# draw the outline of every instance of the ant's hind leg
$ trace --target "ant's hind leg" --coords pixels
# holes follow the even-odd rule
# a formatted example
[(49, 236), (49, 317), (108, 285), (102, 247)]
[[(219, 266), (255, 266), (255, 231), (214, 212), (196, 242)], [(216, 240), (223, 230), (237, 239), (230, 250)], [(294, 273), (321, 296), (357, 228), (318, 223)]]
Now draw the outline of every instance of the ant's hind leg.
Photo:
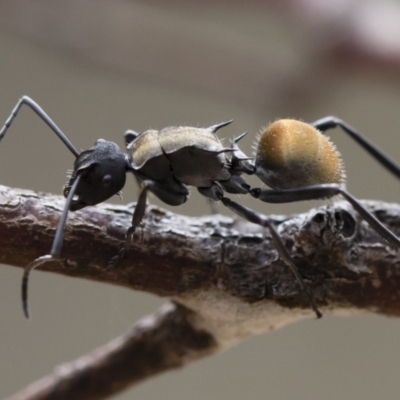
[(363, 207), (361, 203), (341, 186), (336, 184), (319, 184), (321, 185), (316, 185), (293, 189), (277, 190), (254, 188), (250, 190), (250, 194), (254, 197), (266, 203), (284, 203), (308, 200), (326, 199), (338, 195), (342, 195), (366, 221), (375, 231), (391, 244), (397, 248), (400, 248), (400, 239), (383, 224), (372, 214), (368, 210)]
[(398, 178), (400, 178), (400, 166), (382, 151), (382, 150), (347, 123), (340, 119), (332, 116), (328, 116), (320, 119), (310, 124), (310, 125), (319, 130), (323, 132), (338, 127), (338, 126), (358, 143), (362, 147), (385, 168), (388, 170)]

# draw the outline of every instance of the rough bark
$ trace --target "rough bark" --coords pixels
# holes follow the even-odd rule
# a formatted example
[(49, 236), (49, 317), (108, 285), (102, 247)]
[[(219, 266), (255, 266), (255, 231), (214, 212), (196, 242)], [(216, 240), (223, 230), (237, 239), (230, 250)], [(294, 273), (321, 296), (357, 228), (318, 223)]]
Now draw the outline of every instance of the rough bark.
[[(200, 218), (185, 217), (151, 206), (147, 210), (145, 224), (135, 233), (129, 254), (117, 268), (108, 271), (107, 263), (118, 251), (130, 222), (132, 206), (100, 205), (69, 214), (61, 260), (45, 264), (41, 269), (67, 275), (116, 284), (165, 296), (174, 300), (156, 315), (139, 322), (129, 333), (87, 356), (60, 368), (52, 375), (27, 388), (11, 399), (101, 399), (165, 370), (182, 366), (189, 361), (225, 349), (250, 335), (266, 332), (302, 318), (313, 316), (307, 301), (290, 272), (280, 260), (267, 231), (249, 223), (218, 215)], [(343, 201), (330, 206), (312, 210), (308, 213), (290, 217), (272, 217), (279, 226), (279, 232), (306, 282), (312, 290), (322, 312), (372, 312), (394, 316), (400, 315), (400, 263), (398, 251), (389, 246)], [(64, 199), (57, 196), (0, 186), (0, 263), (22, 267), (49, 251)], [(378, 202), (364, 202), (368, 209), (396, 233), (400, 233), (400, 206)]]

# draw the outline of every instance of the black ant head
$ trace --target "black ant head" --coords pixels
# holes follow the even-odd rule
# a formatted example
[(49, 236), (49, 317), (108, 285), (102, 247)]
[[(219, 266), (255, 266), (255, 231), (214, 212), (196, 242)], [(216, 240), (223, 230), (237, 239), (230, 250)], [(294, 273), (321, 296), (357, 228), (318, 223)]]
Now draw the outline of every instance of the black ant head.
[(82, 176), (76, 190), (70, 208), (71, 211), (75, 211), (90, 205), (94, 205), (104, 201), (116, 194), (124, 187), (126, 179), (126, 173), (127, 165), (126, 156), (115, 143), (101, 139), (98, 139), (93, 147), (79, 154), (74, 163), (74, 168), (70, 180), (64, 188), (64, 195), (66, 198), (77, 176)]

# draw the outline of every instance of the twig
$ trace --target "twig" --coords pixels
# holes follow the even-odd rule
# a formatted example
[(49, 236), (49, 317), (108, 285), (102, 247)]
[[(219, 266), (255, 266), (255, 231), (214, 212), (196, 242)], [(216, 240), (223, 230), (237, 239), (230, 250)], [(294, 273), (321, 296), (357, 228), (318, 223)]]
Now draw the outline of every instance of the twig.
[[(11, 399), (101, 399), (162, 371), (181, 366), (194, 359), (228, 348), (248, 336), (266, 332), (302, 318), (313, 317), (307, 301), (290, 272), (280, 260), (267, 232), (257, 226), (221, 216), (194, 218), (177, 215), (152, 206), (148, 207), (144, 226), (136, 232), (127, 258), (114, 270), (106, 270), (107, 261), (118, 251), (131, 218), (130, 206), (99, 205), (69, 215), (62, 260), (44, 265), (42, 269), (67, 275), (111, 283), (170, 297), (179, 305), (166, 306), (159, 315), (140, 321), (130, 333), (93, 353), (57, 370), (54, 374), (29, 387)], [(400, 261), (398, 251), (389, 247), (365, 222), (361, 222), (351, 206), (343, 201), (292, 217), (274, 217), (281, 235), (306, 282), (312, 290), (319, 305), (324, 312), (372, 312), (395, 316), (400, 315)], [(35, 258), (48, 252), (64, 201), (61, 197), (0, 186), (0, 262), (23, 267)], [(400, 231), (400, 206), (378, 202), (363, 203), (398, 235)]]
[(104, 399), (124, 389), (128, 386), (169, 369), (181, 367), (188, 362), (214, 352), (217, 346), (211, 335), (204, 331), (194, 329), (195, 321), (199, 316), (183, 307), (175, 304), (165, 304), (158, 313), (147, 317), (138, 322), (131, 332), (114, 340), (106, 345), (72, 362), (57, 367), (54, 373), (36, 382), (8, 400), (27, 400), (64, 399), (85, 400)]

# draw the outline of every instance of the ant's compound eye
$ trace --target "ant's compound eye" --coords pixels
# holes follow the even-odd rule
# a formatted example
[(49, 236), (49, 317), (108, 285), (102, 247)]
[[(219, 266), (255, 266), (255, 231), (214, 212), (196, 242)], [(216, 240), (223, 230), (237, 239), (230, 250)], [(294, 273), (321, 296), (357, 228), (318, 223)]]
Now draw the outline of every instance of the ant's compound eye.
[(102, 179), (102, 185), (105, 187), (110, 187), (112, 183), (113, 179), (111, 175), (109, 174), (105, 175), (104, 175)]

